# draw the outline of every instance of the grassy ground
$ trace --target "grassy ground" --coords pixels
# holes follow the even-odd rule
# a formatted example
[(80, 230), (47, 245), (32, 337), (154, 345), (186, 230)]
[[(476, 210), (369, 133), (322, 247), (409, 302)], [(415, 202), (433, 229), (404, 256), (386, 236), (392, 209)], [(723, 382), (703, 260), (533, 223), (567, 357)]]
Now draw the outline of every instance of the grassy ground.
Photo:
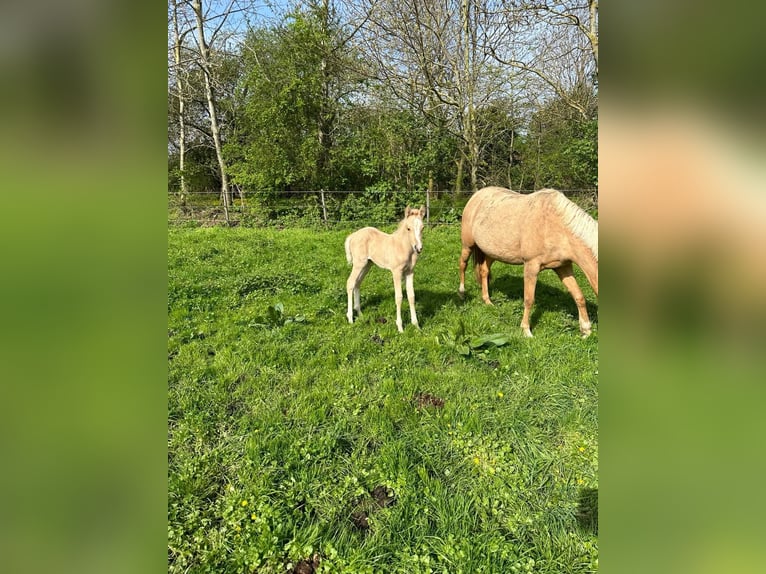
[[(598, 327), (595, 299), (582, 274), (577, 276), (589, 302), (594, 335), (580, 339), (574, 303), (552, 271), (541, 273), (532, 325), (534, 340), (521, 337), (521, 268), (496, 263), (490, 288), (495, 307), (484, 306), (472, 276), (464, 303), (457, 298), (458, 226), (427, 229), (415, 274), (416, 305), (422, 331), (409, 326), (406, 299), (403, 305), (405, 333), (397, 334), (391, 273), (373, 268), (362, 286), (362, 318), (352, 326), (346, 320), (344, 237), (349, 230), (170, 229), (169, 238), (168, 358), (169, 362), (168, 500), (168, 556), (170, 572), (336, 572), (359, 573), (591, 572), (597, 569), (597, 417)], [(505, 333), (501, 346), (478, 346), (477, 336)]]

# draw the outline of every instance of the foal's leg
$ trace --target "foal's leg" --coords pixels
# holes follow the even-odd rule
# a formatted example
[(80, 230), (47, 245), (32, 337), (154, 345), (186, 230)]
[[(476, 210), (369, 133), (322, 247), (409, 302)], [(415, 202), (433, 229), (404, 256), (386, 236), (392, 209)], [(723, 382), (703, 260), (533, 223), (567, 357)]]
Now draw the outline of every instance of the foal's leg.
[(360, 265), (354, 260), (352, 270), (347, 280), (346, 288), (347, 290), (348, 303), (347, 308), (347, 318), (349, 323), (353, 323), (353, 308), (355, 293), (358, 299), (358, 292), (360, 279), (365, 271), (367, 265)]
[(415, 306), (414, 285), (414, 274), (415, 273), (411, 272), (405, 276), (405, 282), (407, 295), (411, 318), (411, 322), (415, 327), (419, 328), (418, 320), (417, 318)]
[(402, 278), (402, 274), (401, 269), (392, 269), (394, 287), (396, 308), (396, 324), (399, 332), (403, 332), (403, 328), (401, 316), (402, 290), (401, 284)]
[(358, 314), (361, 314), (360, 295), (360, 286), (371, 266), (371, 262), (368, 260), (366, 264), (362, 269), (359, 274), (356, 281), (356, 285), (354, 289), (354, 308)]
[(467, 265), (469, 259), (471, 254), (471, 248), (464, 245), (462, 248), (460, 257), (459, 262), (459, 287), (458, 292), (461, 298), (463, 298), (465, 293), (465, 288), (464, 284), (465, 280), (465, 272)]
[(536, 283), (540, 268), (540, 264), (533, 261), (529, 261), (524, 264), (524, 308), (521, 326), (524, 336), (528, 337), (532, 337), (529, 321), (531, 309), (534, 303)]
[(582, 292), (574, 276), (573, 271), (572, 264), (570, 263), (556, 269), (555, 271), (572, 296), (578, 309), (580, 330), (584, 338), (591, 334), (591, 325), (586, 307), (586, 302)]

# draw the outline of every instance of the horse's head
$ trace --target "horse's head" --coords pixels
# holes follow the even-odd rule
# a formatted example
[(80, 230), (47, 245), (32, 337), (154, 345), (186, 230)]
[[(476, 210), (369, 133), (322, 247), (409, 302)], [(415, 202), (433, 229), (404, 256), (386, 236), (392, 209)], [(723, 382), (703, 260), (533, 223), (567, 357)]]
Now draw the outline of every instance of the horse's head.
[(407, 206), (405, 210), (405, 222), (406, 228), (410, 242), (410, 244), (416, 253), (420, 253), (423, 247), (422, 242), (423, 218), (425, 211), (424, 205), (417, 209), (413, 209)]

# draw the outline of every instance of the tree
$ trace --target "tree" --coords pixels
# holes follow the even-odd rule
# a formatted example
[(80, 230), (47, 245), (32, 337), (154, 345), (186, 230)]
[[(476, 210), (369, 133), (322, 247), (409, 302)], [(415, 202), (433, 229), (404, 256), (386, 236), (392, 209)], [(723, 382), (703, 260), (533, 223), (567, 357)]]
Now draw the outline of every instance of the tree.
[(174, 67), (169, 67), (171, 74), (175, 76), (175, 82), (177, 107), (178, 133), (178, 152), (180, 196), (181, 204), (185, 204), (187, 193), (187, 178), (185, 172), (186, 148), (186, 127), (185, 118), (184, 75), (182, 65), (182, 48), (186, 35), (191, 32), (191, 28), (187, 27), (182, 30), (179, 21), (179, 13), (183, 4), (177, 0), (169, 0), (170, 19), (172, 23), (172, 35), (173, 58)]
[(205, 32), (205, 19), (203, 13), (201, 0), (191, 0), (191, 6), (195, 16), (197, 39), (200, 59), (199, 64), (203, 72), (205, 91), (209, 114), (211, 134), (214, 144), (221, 175), (221, 195), (227, 223), (229, 219), (229, 207), (231, 200), (231, 195), (229, 189), (227, 169), (223, 154), (220, 131), (218, 123), (218, 116), (216, 100), (212, 85), (212, 73), (210, 61), (210, 50)]
[(526, 153), (526, 140), (524, 136), (526, 121), (518, 102), (510, 96), (502, 96), (478, 110), (476, 120), (477, 130), (481, 144), (478, 176), (481, 186), (490, 185), (501, 185), (513, 189), (522, 189), (525, 182), (524, 173), (521, 168), (522, 158)]
[(333, 186), (334, 176), (333, 153), (339, 118), (361, 86), (347, 38), (335, 12), (328, 0), (321, 0), (289, 13), (282, 24), (274, 28), (251, 30), (244, 45), (243, 56), (246, 70), (241, 86), (244, 101), (243, 116), (243, 131), (227, 150), (232, 160), (232, 172), (239, 184), (259, 190), (319, 189)]
[(496, 35), (485, 42), (485, 49), (500, 63), (517, 70), (539, 81), (541, 89), (552, 93), (544, 99), (555, 97), (575, 110), (583, 121), (589, 121), (588, 109), (595, 103), (598, 72), (598, 0), (514, 0), (503, 4), (502, 14), (505, 21), (503, 29)]
[(344, 113), (344, 120), (336, 132), (336, 148), (335, 153), (336, 173), (349, 189), (360, 190), (369, 188), (395, 190), (423, 190), (429, 187), (429, 177), (435, 186), (446, 186), (455, 178), (449, 165), (459, 146), (446, 129), (439, 130), (424, 117), (401, 105), (377, 91), (370, 91), (364, 103), (355, 105)]
[(553, 99), (534, 113), (530, 122), (527, 170), (534, 182), (535, 188), (546, 187), (557, 187), (563, 189), (590, 187), (597, 185), (597, 119), (595, 106), (586, 110), (586, 119), (582, 119), (580, 112), (569, 105), (569, 101), (579, 97), (571, 94), (567, 99)]
[(415, 0), (403, 4), (395, 0), (362, 0), (359, 8), (366, 19), (362, 37), (369, 60), (374, 64), (373, 77), (413, 111), (423, 115), (438, 129), (447, 128), (462, 144), (456, 163), (457, 171), (455, 179), (456, 190), (461, 190), (464, 166), (468, 165), (470, 186), (477, 189), (481, 142), (476, 123), (477, 110), (491, 101), (494, 95), (510, 89), (511, 75), (499, 73), (498, 67), (478, 40), (499, 25), (497, 13), (482, 8), (489, 0), (448, 0), (437, 3), (427, 0)]
[(178, 158), (178, 170), (181, 195), (185, 196), (188, 185), (188, 157), (189, 145), (210, 144), (215, 155), (223, 205), (227, 219), (231, 196), (228, 179), (228, 171), (223, 149), (226, 137), (225, 110), (221, 103), (226, 94), (224, 90), (232, 61), (226, 54), (238, 43), (240, 28), (245, 25), (249, 16), (258, 16), (253, 0), (209, 0), (203, 4), (202, 0), (169, 0), (169, 51), (172, 55), (169, 61), (169, 98), (172, 115), (169, 119), (169, 156)]

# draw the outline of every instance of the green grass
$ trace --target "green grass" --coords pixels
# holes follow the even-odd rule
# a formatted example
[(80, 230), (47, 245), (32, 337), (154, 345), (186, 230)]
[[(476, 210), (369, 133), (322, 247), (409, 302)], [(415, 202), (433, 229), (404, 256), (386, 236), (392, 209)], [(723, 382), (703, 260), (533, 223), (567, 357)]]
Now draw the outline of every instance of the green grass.
[[(169, 452), (168, 550), (169, 572), (289, 573), (301, 561), (318, 554), (318, 572), (374, 573), (591, 572), (597, 569), (597, 420), (598, 322), (590, 339), (580, 339), (574, 302), (551, 270), (541, 273), (532, 321), (533, 339), (523, 339), (519, 326), (522, 309), (521, 267), (495, 264), (490, 288), (495, 307), (484, 306), (473, 277), (467, 277), (465, 302), (457, 298), (458, 226), (425, 230), (424, 251), (415, 270), (416, 305), (422, 331), (410, 326), (406, 298), (403, 306), (404, 334), (397, 334), (391, 272), (373, 268), (362, 285), (362, 316), (354, 325), (347, 324), (345, 282), (349, 271), (342, 247), (347, 230), (169, 229), (168, 357), (169, 367)], [(501, 332), (509, 336), (504, 346), (475, 349), (466, 357), (451, 344), (463, 328), (465, 338)], [(382, 485), (394, 502), (379, 507), (369, 494)], [(578, 269), (593, 321), (597, 318), (595, 298)], [(369, 527), (360, 529), (351, 516), (363, 511)]]

